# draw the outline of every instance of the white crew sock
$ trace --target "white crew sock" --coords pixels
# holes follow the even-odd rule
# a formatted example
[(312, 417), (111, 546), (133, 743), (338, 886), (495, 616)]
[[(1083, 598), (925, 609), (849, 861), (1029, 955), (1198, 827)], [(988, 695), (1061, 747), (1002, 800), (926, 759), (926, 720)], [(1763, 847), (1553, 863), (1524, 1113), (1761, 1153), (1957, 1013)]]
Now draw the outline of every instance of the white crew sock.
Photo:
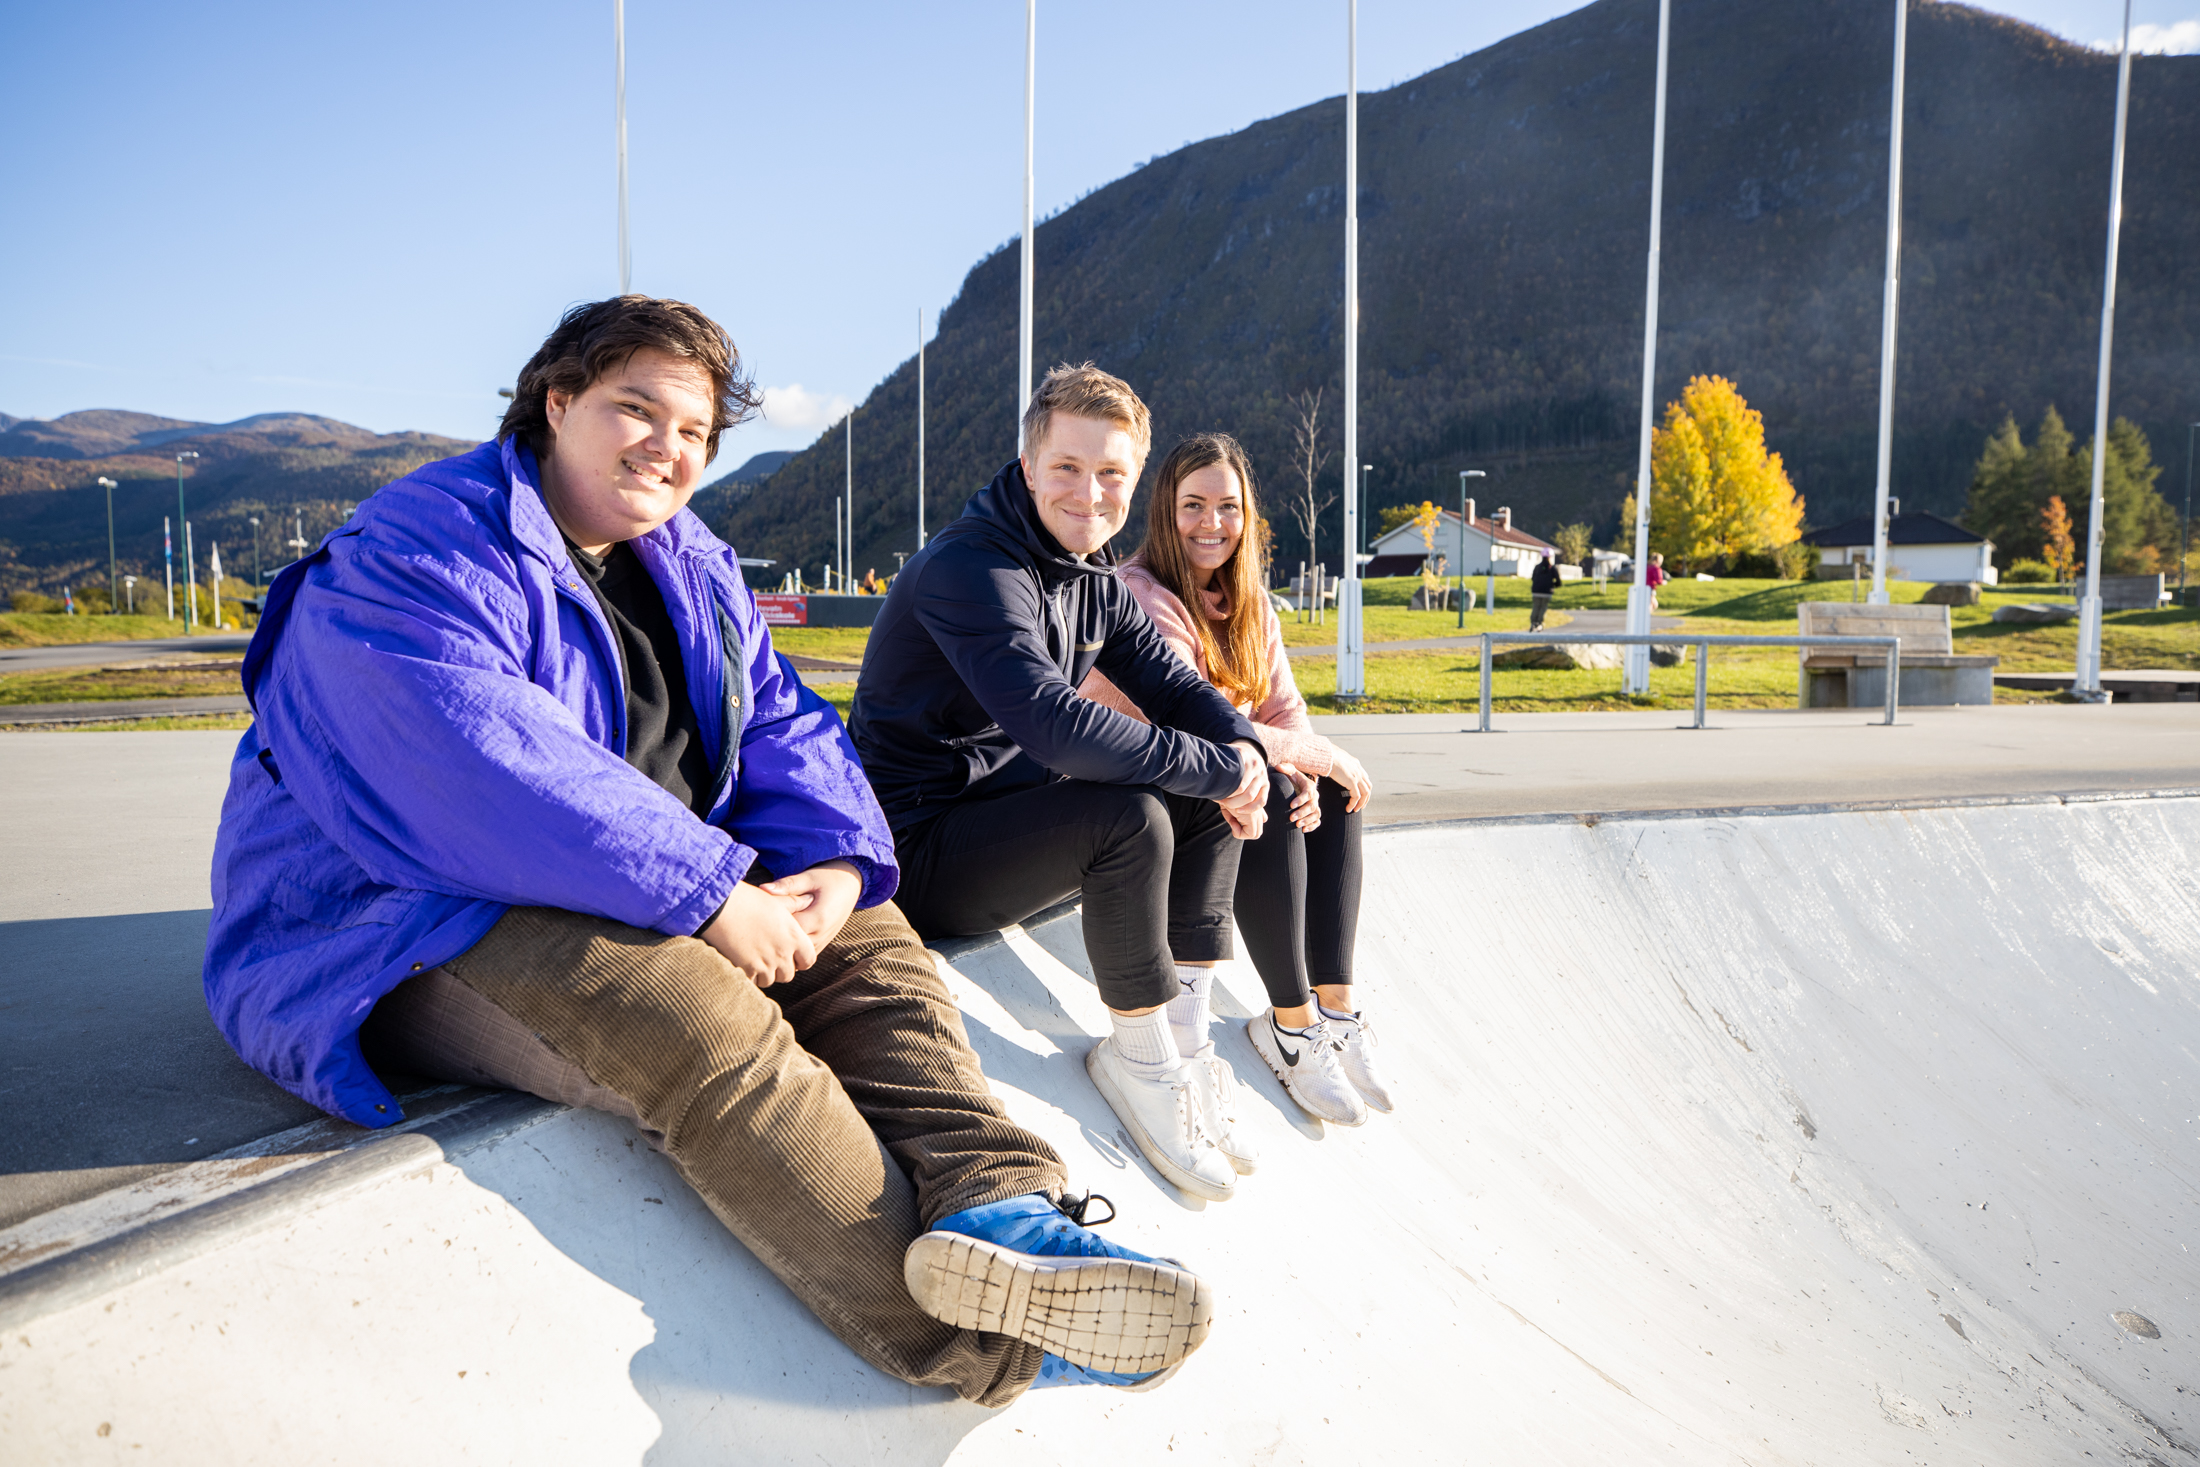
[(1175, 1076), (1182, 1062), (1170, 1033), (1168, 1009), (1164, 1006), (1144, 1015), (1132, 1016), (1110, 1010), (1112, 1036), (1110, 1041), (1124, 1070), (1134, 1077), (1149, 1080), (1166, 1080)]
[(1213, 1046), (1209, 1036), (1210, 998), (1214, 977), (1214, 969), (1179, 964), (1176, 969), (1179, 991), (1178, 996), (1167, 1003), (1165, 1009), (1177, 1053), (1187, 1059), (1203, 1056)]

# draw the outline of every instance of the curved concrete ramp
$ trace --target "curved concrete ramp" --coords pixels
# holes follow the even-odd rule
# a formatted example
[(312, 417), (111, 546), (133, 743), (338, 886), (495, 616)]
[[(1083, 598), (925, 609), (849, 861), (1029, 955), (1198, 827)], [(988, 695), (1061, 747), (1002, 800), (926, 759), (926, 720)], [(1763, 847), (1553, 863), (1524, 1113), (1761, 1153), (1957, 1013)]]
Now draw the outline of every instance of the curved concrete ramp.
[[(53, 1255), (0, 1284), (0, 1438), (21, 1462), (1256, 1462), (2194, 1462), (2200, 1458), (2200, 800), (2174, 797), (1912, 809), (1476, 823), (1390, 829), (1371, 837), (1363, 980), (1407, 1093), (1400, 1114), (1327, 1134), (1287, 1106), (1234, 1025), (1226, 1036), (1266, 1158), (1232, 1203), (1202, 1207), (1165, 1188), (1125, 1147), (1080, 1063), (1103, 1018), (1069, 917), (948, 953), (973, 1037), (1008, 1103), (1124, 1211), (1113, 1231), (1211, 1272), (1224, 1304), (1213, 1342), (1163, 1392), (1051, 1391), (994, 1414), (884, 1379), (853, 1360), (727, 1236), (625, 1124), (508, 1099), (449, 1098), (442, 1139), (383, 1139), (384, 1160), (314, 1183), (325, 1162), (228, 1161), (55, 1212), (0, 1236), (0, 1268), (43, 1246)], [(231, 1206), (235, 1219), (131, 1254), (133, 1218), (161, 1213), (162, 1186), (182, 1195), (170, 1215)], [(1249, 970), (1227, 971), (1221, 1008), (1237, 1019), (1259, 1001)], [(69, 1274), (73, 1256), (106, 1260), (106, 1282)], [(249, 1200), (290, 1180), (294, 1195), (274, 1208)], [(45, 1303), (9, 1286), (36, 1273)]]

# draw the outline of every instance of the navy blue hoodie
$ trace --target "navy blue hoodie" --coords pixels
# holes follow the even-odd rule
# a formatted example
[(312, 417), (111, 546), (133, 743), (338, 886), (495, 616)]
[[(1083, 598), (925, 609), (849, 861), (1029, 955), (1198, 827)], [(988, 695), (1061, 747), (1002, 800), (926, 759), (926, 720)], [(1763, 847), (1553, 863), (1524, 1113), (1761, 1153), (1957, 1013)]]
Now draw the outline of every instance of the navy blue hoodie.
[[(1240, 784), (1240, 762), (1231, 740), (1258, 741), (1251, 723), (1166, 644), (1115, 571), (1109, 551), (1075, 558), (1045, 529), (1019, 463), (1013, 460), (897, 576), (871, 634), (849, 726), (869, 779), (897, 836), (964, 801), (990, 799), (1064, 779), (1155, 787), (1182, 795), (1221, 799)], [(1076, 689), (1095, 665), (1153, 719), (1144, 723), (1082, 697)]]

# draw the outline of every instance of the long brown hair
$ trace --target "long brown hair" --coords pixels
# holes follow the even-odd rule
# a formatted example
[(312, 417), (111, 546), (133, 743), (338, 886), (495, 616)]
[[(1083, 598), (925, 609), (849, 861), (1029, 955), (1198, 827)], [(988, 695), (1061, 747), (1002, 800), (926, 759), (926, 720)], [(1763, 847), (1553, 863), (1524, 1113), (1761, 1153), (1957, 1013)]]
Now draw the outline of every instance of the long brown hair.
[[(1249, 457), (1239, 443), (1227, 434), (1211, 433), (1189, 437), (1173, 447), (1160, 465), (1149, 504), (1148, 526), (1138, 557), (1150, 574), (1185, 604), (1213, 683), (1234, 704), (1262, 702), (1269, 688), (1264, 540)], [(1177, 493), (1182, 481), (1200, 469), (1222, 464), (1236, 475), (1242, 497), (1244, 530), (1236, 551), (1212, 576), (1228, 603), (1228, 614), (1219, 624), (1209, 618), (1200, 592), (1207, 584), (1207, 576), (1192, 565), (1177, 529)]]

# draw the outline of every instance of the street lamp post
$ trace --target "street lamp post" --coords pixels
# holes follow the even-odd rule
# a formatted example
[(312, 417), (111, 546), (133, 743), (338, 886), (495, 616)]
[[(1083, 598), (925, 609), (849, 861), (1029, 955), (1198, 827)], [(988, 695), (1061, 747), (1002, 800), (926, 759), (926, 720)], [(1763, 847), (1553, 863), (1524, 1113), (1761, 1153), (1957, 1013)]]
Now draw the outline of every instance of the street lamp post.
[(2116, 120), (2113, 137), (2111, 189), (2097, 379), (2096, 409), (2091, 468), (2090, 522), (2087, 541), (2085, 594), (2080, 602), (2080, 624), (2073, 695), (2087, 702), (2104, 702), (2100, 685), (2101, 643), (2100, 563), (2104, 546), (2104, 480), (2109, 420), (2109, 388), (2121, 218), (2126, 129), (2131, 65), (2130, 36), (2130, 0), (2125, 1), (2119, 61)]
[(1460, 489), (1459, 532), (1457, 539), (1457, 594), (1457, 626), (1464, 629), (1465, 555), (1466, 534), (1469, 528), (1467, 514), (1467, 479), (1487, 477), (1484, 470), (1464, 470), (1459, 473)]
[(128, 601), (130, 613), (134, 615), (134, 585), (137, 577), (133, 575), (124, 575), (122, 578), (124, 591)]
[(254, 555), (254, 594), (256, 598), (262, 595), (260, 548), (260, 517), (248, 517), (248, 522), (252, 528)]
[(195, 569), (192, 562), (192, 547), (189, 524), (185, 516), (182, 465), (185, 459), (196, 459), (200, 456), (194, 451), (185, 451), (175, 454), (178, 498), (177, 529), (183, 535), (187, 588), (185, 627), (187, 634), (197, 627), (197, 617), (195, 601)]
[(101, 475), (96, 482), (105, 489), (109, 533), (110, 565), (110, 614), (119, 614), (120, 608), (113, 503), (113, 491), (117, 482)]
[(1370, 539), (1370, 528), (1368, 522), (1369, 499), (1368, 476), (1374, 466), (1372, 463), (1362, 462), (1361, 467), (1360, 501), (1359, 514), (1361, 533), (1361, 543), (1354, 548), (1365, 552), (1369, 547), (1366, 542)]
[[(1659, 0), (1659, 13), (1645, 318), (1634, 545), (1634, 582), (1629, 591), (1626, 628), (1630, 635), (1647, 635), (1650, 630), (1651, 593), (1647, 580), (1652, 431), (1654, 424), (1654, 378), (1658, 310), (1663, 176), (1670, 24), (1670, 0)], [(1650, 687), (1647, 645), (1629, 645), (1623, 651), (1623, 690), (1631, 696), (1646, 693)]]

